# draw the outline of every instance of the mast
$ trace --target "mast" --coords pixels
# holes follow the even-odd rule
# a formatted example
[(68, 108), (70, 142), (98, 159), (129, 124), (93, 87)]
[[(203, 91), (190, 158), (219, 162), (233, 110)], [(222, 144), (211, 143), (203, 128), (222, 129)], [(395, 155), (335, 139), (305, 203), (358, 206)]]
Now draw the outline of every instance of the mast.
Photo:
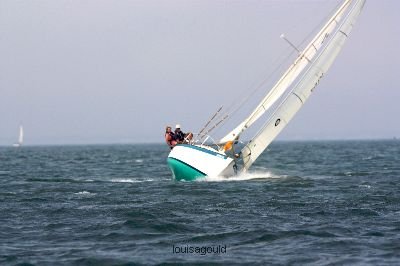
[[(311, 94), (329, 68), (340, 51), (349, 34), (365, 3), (365, 0), (347, 0), (344, 3), (324, 27), (322, 31), (323, 35), (319, 34), (317, 36), (311, 44), (312, 46), (317, 45), (321, 48), (316, 57), (317, 49), (316, 47), (312, 62), (307, 53), (303, 54), (309, 59), (307, 63), (308, 67), (290, 92), (278, 107), (261, 130), (256, 135), (242, 150), (242, 156), (244, 163), (244, 171), (248, 169), (258, 157), (267, 147), (288, 123), (299, 110)], [(247, 121), (248, 124), (255, 121), (253, 117), (259, 117), (260, 112), (256, 109)], [(351, 6), (351, 8), (345, 16), (346, 11)], [(354, 1), (354, 6), (349, 4)], [(259, 105), (263, 106), (263, 102)]]
[(298, 77), (301, 73), (312, 61), (324, 44), (325, 39), (329, 37), (335, 30), (339, 22), (340, 21), (353, 0), (346, 0), (332, 17), (328, 21), (314, 38), (298, 56), (294, 62), (273, 87), (249, 116), (234, 129), (221, 139), (219, 142), (224, 143), (238, 138), (241, 134), (264, 114), (287, 90)]

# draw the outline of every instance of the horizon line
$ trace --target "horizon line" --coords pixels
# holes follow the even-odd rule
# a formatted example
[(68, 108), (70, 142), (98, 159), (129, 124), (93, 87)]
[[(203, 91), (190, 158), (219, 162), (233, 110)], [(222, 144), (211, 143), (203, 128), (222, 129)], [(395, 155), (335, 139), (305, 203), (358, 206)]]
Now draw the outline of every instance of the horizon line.
[[(98, 146), (105, 145), (103, 146), (116, 145), (155, 145), (166, 144), (162, 141), (158, 142), (154, 142), (150, 141), (151, 142), (110, 142), (88, 143), (46, 143), (28, 144), (24, 144), (17, 148), (19, 148), (25, 147), (42, 146)], [(384, 138), (354, 138), (342, 139), (338, 138), (320, 139), (281, 139), (275, 140), (271, 143), (282, 142), (331, 142), (344, 141), (342, 142), (351, 141), (381, 141), (400, 140), (400, 138), (394, 137), (391, 138), (388, 137)], [(15, 148), (17, 147), (13, 147), (13, 144), (5, 145), (7, 144), (0, 144), (0, 147), (6, 147)], [(249, 142), (247, 141), (243, 141), (244, 143)]]

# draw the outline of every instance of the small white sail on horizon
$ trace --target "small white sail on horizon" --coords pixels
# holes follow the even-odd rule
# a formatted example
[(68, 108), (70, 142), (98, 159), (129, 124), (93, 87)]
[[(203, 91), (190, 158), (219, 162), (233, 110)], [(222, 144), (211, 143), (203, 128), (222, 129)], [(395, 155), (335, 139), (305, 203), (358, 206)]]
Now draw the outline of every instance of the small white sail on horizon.
[(19, 127), (19, 131), (18, 142), (13, 144), (14, 147), (18, 147), (22, 146), (24, 137), (24, 132), (23, 127), (21, 124)]

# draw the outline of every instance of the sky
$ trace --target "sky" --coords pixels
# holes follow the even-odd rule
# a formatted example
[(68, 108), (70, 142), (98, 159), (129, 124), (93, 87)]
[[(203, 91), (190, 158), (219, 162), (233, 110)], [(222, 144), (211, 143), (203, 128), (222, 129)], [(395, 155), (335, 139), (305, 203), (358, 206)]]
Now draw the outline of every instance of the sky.
[[(52, 0), (30, 1), (0, 0), (0, 145), (10, 145), (18, 139), (18, 125), (24, 124), (25, 145), (60, 144), (143, 143), (163, 142), (165, 126), (180, 123), (184, 131), (198, 132), (218, 108), (239, 101), (267, 77), (269, 85), (260, 88), (253, 99), (244, 107), (244, 111), (230, 118), (226, 131), (240, 122), (257, 103), (295, 58), (292, 48), (279, 37), (282, 33), (299, 48), (304, 48), (306, 38), (332, 11), (342, 1), (292, 0), (242, 0), (222, 1), (206, 0), (126, 1), (94, 0), (74, 1)], [(400, 103), (399, 76), (400, 48), (400, 0), (367, 0), (365, 7), (342, 51), (309, 100), (279, 136), (280, 140), (372, 139), (400, 137)]]

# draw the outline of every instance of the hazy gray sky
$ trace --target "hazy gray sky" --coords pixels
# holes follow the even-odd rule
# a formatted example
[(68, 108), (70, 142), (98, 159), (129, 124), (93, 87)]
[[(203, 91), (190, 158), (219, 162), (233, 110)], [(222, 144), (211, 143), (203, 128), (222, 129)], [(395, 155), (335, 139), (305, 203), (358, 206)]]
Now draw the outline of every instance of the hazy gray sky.
[[(0, 0), (0, 145), (9, 145), (17, 140), (18, 126), (23, 122), (26, 144), (101, 143), (136, 142), (163, 142), (164, 125), (180, 123), (184, 130), (198, 131), (220, 105), (229, 103), (251, 90), (275, 69), (279, 58), (292, 50), (279, 36), (284, 32), (293, 43), (299, 44), (341, 1), (292, 0), (284, 1), (203, 1), (105, 1), (101, 0), (71, 1), (44, 0), (32, 1)], [(400, 40), (400, 0), (368, 0), (364, 10), (343, 50), (310, 99), (282, 133), (278, 139), (335, 139), (400, 137), (400, 106), (397, 102), (400, 98), (399, 84)], [(238, 123), (243, 116), (231, 119), (232, 124)], [(262, 92), (267, 92), (270, 87), (263, 87)], [(289, 60), (284, 66), (289, 67)]]

